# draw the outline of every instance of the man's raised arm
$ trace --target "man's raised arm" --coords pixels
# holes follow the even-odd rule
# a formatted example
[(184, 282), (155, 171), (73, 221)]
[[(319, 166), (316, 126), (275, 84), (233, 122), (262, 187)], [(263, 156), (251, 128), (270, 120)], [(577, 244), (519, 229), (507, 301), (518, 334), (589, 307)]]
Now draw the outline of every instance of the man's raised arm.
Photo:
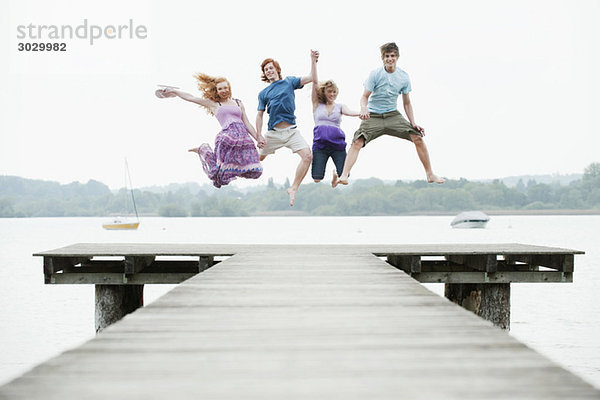
[(311, 50), (311, 71), (310, 75), (301, 78), (301, 82), (300, 80), (301, 85), (304, 85), (313, 81), (315, 70), (316, 72), (316, 64), (318, 61), (319, 56), (319, 52), (315, 50)]

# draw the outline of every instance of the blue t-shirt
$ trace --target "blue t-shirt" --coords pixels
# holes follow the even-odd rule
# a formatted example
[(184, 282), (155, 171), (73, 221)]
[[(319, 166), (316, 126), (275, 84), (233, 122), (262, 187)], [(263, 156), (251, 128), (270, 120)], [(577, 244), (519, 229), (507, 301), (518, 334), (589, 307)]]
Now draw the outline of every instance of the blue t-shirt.
[(301, 84), (301, 78), (290, 76), (284, 79), (273, 82), (259, 93), (258, 98), (258, 111), (265, 111), (269, 114), (268, 129), (273, 130), (274, 126), (281, 122), (287, 122), (295, 126), (296, 119), (294, 114), (295, 110), (295, 99), (294, 90), (304, 87)]
[(408, 94), (411, 90), (411, 86), (408, 74), (397, 67), (393, 73), (388, 73), (383, 66), (371, 72), (364, 84), (364, 88), (372, 93), (369, 98), (367, 108), (369, 112), (380, 113), (384, 113), (393, 111), (397, 109), (397, 99), (400, 94)]

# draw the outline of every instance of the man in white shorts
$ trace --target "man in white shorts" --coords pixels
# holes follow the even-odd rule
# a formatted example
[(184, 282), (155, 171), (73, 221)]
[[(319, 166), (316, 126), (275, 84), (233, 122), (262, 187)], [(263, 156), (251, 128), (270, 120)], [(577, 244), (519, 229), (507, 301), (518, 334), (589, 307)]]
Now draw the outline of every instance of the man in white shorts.
[(265, 109), (269, 115), (268, 126), (268, 131), (265, 135), (266, 144), (259, 152), (261, 162), (268, 155), (285, 146), (300, 156), (301, 160), (296, 170), (294, 181), (287, 190), (290, 200), (290, 206), (293, 206), (298, 188), (309, 170), (312, 160), (312, 153), (309, 146), (300, 133), (296, 126), (294, 90), (302, 88), (304, 84), (312, 82), (314, 73), (319, 55), (317, 51), (311, 50), (311, 75), (303, 77), (289, 76), (282, 80), (281, 69), (279, 63), (271, 58), (267, 58), (261, 63), (262, 75), (261, 79), (270, 84), (258, 94), (258, 111), (256, 119), (256, 132), (260, 137)]

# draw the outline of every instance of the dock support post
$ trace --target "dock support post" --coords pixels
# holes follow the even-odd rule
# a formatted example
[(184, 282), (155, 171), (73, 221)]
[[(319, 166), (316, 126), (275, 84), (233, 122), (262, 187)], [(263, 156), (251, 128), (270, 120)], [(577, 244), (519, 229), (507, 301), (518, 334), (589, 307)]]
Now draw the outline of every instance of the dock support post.
[(128, 314), (143, 306), (143, 291), (144, 285), (105, 285), (95, 284), (95, 325), (96, 333), (100, 332), (105, 328), (116, 322)]
[(510, 330), (510, 283), (475, 283), (457, 284), (445, 283), (445, 297), (458, 304), (479, 316), (491, 322), (495, 325), (506, 330)]

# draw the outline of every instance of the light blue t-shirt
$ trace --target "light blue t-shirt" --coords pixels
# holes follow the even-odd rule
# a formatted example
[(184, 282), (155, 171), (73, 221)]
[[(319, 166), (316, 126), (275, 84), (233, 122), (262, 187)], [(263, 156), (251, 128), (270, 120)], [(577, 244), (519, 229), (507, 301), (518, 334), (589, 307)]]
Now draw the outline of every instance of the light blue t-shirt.
[(384, 113), (393, 111), (397, 109), (397, 99), (400, 94), (408, 94), (411, 90), (411, 86), (408, 74), (397, 67), (393, 73), (388, 73), (383, 66), (372, 71), (364, 84), (364, 88), (372, 93), (369, 98), (367, 108), (369, 112), (380, 113)]
[(294, 114), (295, 110), (295, 99), (294, 90), (302, 88), (301, 82), (301, 78), (290, 76), (284, 79), (273, 82), (259, 93), (258, 98), (258, 111), (265, 111), (269, 114), (268, 129), (273, 130), (274, 126), (281, 122), (287, 122), (293, 125), (297, 122)]

